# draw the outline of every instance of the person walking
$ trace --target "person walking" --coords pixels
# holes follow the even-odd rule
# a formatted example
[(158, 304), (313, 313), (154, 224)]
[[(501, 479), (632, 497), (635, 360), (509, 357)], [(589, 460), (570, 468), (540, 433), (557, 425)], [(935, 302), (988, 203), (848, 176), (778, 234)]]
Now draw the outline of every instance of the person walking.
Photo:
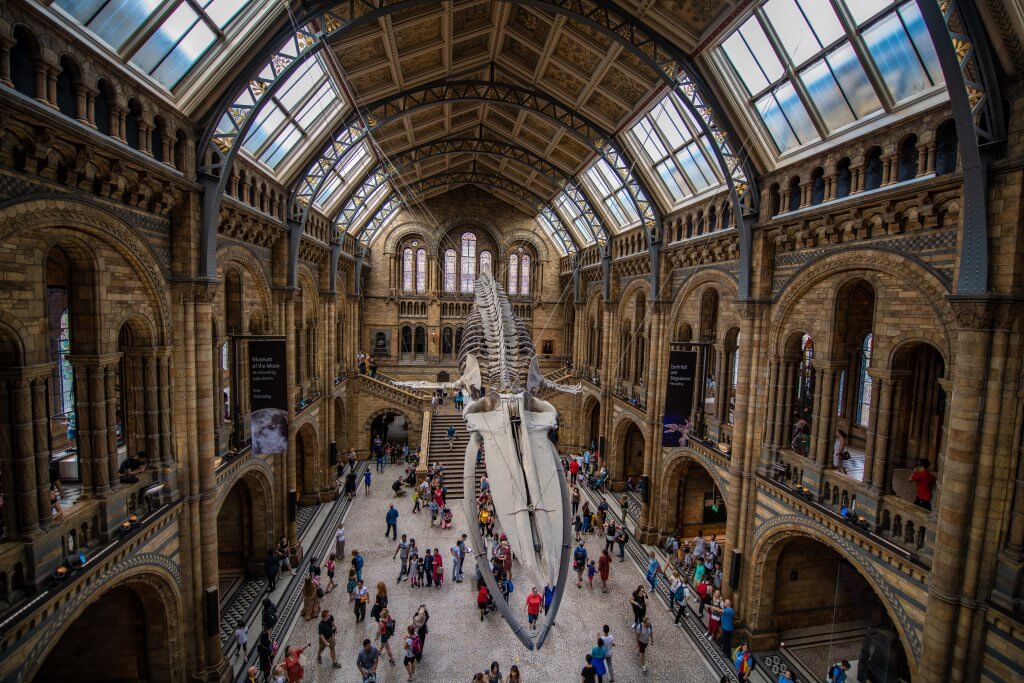
[(371, 472), (369, 469), (365, 469), (363, 477), (364, 481), (364, 490), (366, 495), (369, 495), (372, 478)]
[(280, 560), (274, 548), (268, 550), (267, 556), (264, 561), (264, 567), (265, 573), (268, 583), (268, 592), (273, 592), (281, 569)]
[(602, 637), (604, 642), (604, 646), (606, 650), (604, 661), (607, 671), (609, 677), (609, 681), (614, 682), (613, 653), (615, 645), (615, 637), (610, 632), (610, 627), (606, 623), (602, 628)]
[(488, 612), (489, 602), (490, 604), (490, 595), (487, 586), (481, 583), (477, 595), (477, 601), (478, 609), (480, 612), (480, 620), (483, 621)]
[(385, 537), (390, 537), (394, 540), (397, 540), (397, 522), (399, 514), (396, 508), (391, 503), (385, 516), (386, 524), (386, 528)]
[(607, 674), (607, 670), (605, 662), (607, 651), (603, 637), (598, 637), (596, 646), (592, 648), (591, 653), (592, 662), (599, 683), (603, 683), (603, 677)]
[(453, 451), (454, 439), (456, 430), (454, 425), (450, 425), (447, 429), (447, 439), (449, 447), (449, 452)]
[(371, 609), (370, 616), (376, 621), (380, 621), (382, 612), (388, 607), (389, 601), (388, 592), (384, 581), (379, 581), (376, 587), (376, 592), (374, 605)]
[(573, 566), (577, 576), (577, 587), (582, 588), (583, 574), (586, 568), (588, 554), (583, 541), (581, 540), (573, 553)]
[(238, 620), (236, 623), (236, 628), (234, 633), (237, 646), (236, 655), (240, 654), (244, 657), (248, 655), (247, 643), (248, 641), (248, 630), (243, 620)]
[(274, 645), (271, 636), (270, 628), (266, 628), (261, 631), (256, 648), (258, 656), (259, 666), (259, 670), (262, 674), (265, 680), (269, 678), (271, 671), (273, 658), (275, 653)]
[(607, 584), (610, 574), (611, 556), (607, 548), (601, 552), (602, 553), (598, 561), (598, 571), (602, 587), (602, 592), (607, 594), (608, 590)]
[(534, 585), (526, 599), (526, 607), (529, 625), (532, 630), (536, 630), (540, 612), (540, 608), (543, 601), (543, 597)]
[(630, 603), (634, 614), (634, 628), (641, 624), (646, 615), (647, 607), (647, 593), (641, 584), (631, 595)]
[(595, 668), (593, 665), (592, 659), (593, 659), (591, 654), (585, 654), (585, 664), (581, 672), (581, 679), (582, 683), (597, 683), (597, 677)]
[(364, 559), (359, 551), (356, 548), (352, 553), (351, 565), (356, 574), (357, 581), (362, 581), (362, 571), (364, 564)]
[(660, 564), (655, 555), (654, 551), (650, 551), (646, 575), (646, 578), (650, 586), (651, 593), (656, 592), (657, 576), (660, 569)]
[(430, 615), (425, 605), (421, 604), (414, 615), (413, 620), (413, 624), (416, 628), (416, 632), (420, 642), (420, 650), (416, 656), (417, 662), (421, 661), (422, 657), (422, 651), (425, 644), (426, 637), (429, 631), (428, 626)]
[(416, 634), (416, 628), (412, 625), (408, 625), (406, 635), (404, 641), (404, 648), (403, 665), (407, 672), (407, 681), (412, 681), (415, 674), (417, 660), (417, 656), (421, 650), (421, 642)]
[(332, 552), (326, 561), (325, 566), (328, 578), (328, 582), (324, 592), (329, 594), (336, 586), (335, 578), (336, 570), (336, 555)]
[(380, 613), (380, 617), (376, 637), (380, 642), (380, 649), (387, 652), (389, 659), (389, 663), (394, 664), (395, 660), (389, 643), (390, 639), (394, 634), (396, 623), (390, 614), (387, 608), (383, 608)]
[(687, 602), (689, 595), (689, 588), (685, 580), (680, 580), (679, 585), (673, 593), (673, 597), (678, 606), (674, 621), (678, 625), (686, 613), (687, 606)]
[(634, 629), (636, 633), (639, 660), (641, 667), (641, 671), (645, 674), (649, 672), (646, 663), (646, 651), (649, 646), (653, 644), (653, 629), (648, 618), (645, 616), (640, 624), (636, 625)]
[(335, 636), (337, 629), (334, 622), (334, 618), (326, 608), (321, 614), (321, 620), (318, 626), (318, 639), (317, 662), (318, 664), (322, 663), (322, 653), (326, 648), (329, 652), (333, 668), (340, 668), (340, 664), (337, 662), (336, 653), (336, 645)]
[(353, 467), (347, 472), (344, 487), (344, 492), (348, 499), (353, 499), (356, 493), (357, 485), (357, 477)]
[(344, 524), (339, 524), (335, 533), (335, 554), (337, 558), (343, 558), (347, 555), (345, 553), (346, 533), (344, 528)]
[(262, 630), (271, 630), (276, 624), (278, 619), (276, 606), (268, 597), (264, 597), (262, 602), (261, 617), (261, 622)]
[(353, 593), (354, 601), (354, 612), (357, 624), (365, 620), (366, 612), (366, 607), (369, 597), (369, 590), (364, 584), (362, 580), (359, 580)]
[(360, 673), (362, 680), (365, 681), (373, 675), (374, 680), (379, 660), (379, 651), (372, 644), (371, 639), (364, 639), (362, 648), (357, 657), (357, 667)]
[(578, 487), (577, 487), (574, 482), (570, 498), (572, 511), (571, 513), (574, 518), (578, 513), (578, 509), (580, 504), (581, 494)]
[(545, 585), (543, 593), (544, 599), (544, 610), (545, 616), (547, 615), (553, 600), (554, 594), (554, 588), (549, 585)]
[(400, 554), (400, 568), (398, 576), (396, 580), (396, 584), (400, 583), (404, 577), (409, 574), (410, 543), (409, 544), (406, 534), (402, 534), (401, 539), (393, 555), (393, 559)]

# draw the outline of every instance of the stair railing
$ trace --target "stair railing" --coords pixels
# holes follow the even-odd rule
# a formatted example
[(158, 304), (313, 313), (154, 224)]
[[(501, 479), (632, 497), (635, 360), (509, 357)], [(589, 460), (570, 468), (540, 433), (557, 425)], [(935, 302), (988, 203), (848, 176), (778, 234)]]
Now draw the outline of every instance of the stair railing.
[(429, 468), (429, 448), (433, 417), (433, 409), (428, 407), (423, 411), (421, 438), (419, 454), (419, 459), (416, 470), (417, 484), (426, 479)]

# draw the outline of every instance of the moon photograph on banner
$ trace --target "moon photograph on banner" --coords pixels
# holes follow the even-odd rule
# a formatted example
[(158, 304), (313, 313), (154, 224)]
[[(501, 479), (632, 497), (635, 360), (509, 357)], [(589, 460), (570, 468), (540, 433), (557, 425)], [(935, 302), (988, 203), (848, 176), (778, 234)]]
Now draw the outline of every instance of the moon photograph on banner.
[(663, 447), (677, 447), (684, 445), (690, 429), (690, 419), (693, 401), (695, 376), (697, 361), (697, 350), (672, 350), (670, 354), (668, 379), (666, 387), (663, 422), (662, 443)]
[(286, 344), (284, 339), (256, 339), (249, 341), (249, 379), (250, 391), (252, 452), (257, 455), (266, 454), (286, 453), (288, 445), (288, 427), (286, 357)]

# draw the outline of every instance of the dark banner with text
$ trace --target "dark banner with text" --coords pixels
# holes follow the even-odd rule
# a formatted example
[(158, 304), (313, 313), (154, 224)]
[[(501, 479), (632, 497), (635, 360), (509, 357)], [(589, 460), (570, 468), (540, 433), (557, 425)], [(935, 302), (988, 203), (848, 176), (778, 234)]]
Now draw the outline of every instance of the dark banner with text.
[(697, 351), (670, 351), (669, 370), (665, 398), (663, 422), (662, 445), (666, 447), (677, 447), (684, 444), (690, 428), (690, 419), (694, 394), (694, 386), (697, 361)]
[(288, 407), (286, 361), (286, 343), (284, 339), (251, 339), (248, 344), (249, 358), (249, 376), (251, 407), (251, 418), (252, 454), (267, 454), (286, 453), (288, 444)]

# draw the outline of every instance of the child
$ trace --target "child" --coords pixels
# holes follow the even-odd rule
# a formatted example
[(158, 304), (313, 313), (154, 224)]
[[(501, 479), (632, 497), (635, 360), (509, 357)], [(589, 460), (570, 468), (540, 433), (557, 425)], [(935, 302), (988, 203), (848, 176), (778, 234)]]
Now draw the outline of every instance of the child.
[(325, 565), (328, 578), (328, 583), (325, 589), (325, 593), (330, 593), (336, 585), (335, 581), (336, 557), (335, 553), (331, 553)]
[(431, 499), (429, 506), (431, 513), (431, 519), (430, 526), (434, 527), (436, 521), (439, 513), (439, 508), (435, 500)]
[(420, 496), (419, 489), (414, 486), (412, 494), (413, 504), (412, 514), (418, 513), (420, 509)]
[(415, 588), (419, 587), (418, 572), (419, 559), (418, 554), (415, 550), (412, 550), (409, 557), (408, 573), (410, 581), (410, 586)]
[(354, 600), (354, 591), (357, 585), (357, 581), (355, 569), (354, 568), (350, 569), (350, 570), (346, 587), (350, 602)]
[(487, 588), (485, 585), (481, 585), (477, 598), (478, 608), (480, 611), (480, 620), (483, 621), (488, 611), (489, 593)]
[(243, 620), (238, 620), (236, 624), (235, 636), (238, 644), (238, 649), (235, 654), (241, 653), (244, 659), (247, 655), (247, 643), (248, 633)]
[(596, 565), (594, 560), (590, 560), (587, 566), (587, 573), (589, 588), (593, 591), (593, 583), (594, 577), (597, 572)]
[(441, 529), (450, 529), (453, 525), (453, 515), (449, 507), (444, 508)]
[(420, 558), (417, 563), (416, 570), (416, 587), (422, 587), (424, 584), (425, 572), (426, 570), (424, 558)]

